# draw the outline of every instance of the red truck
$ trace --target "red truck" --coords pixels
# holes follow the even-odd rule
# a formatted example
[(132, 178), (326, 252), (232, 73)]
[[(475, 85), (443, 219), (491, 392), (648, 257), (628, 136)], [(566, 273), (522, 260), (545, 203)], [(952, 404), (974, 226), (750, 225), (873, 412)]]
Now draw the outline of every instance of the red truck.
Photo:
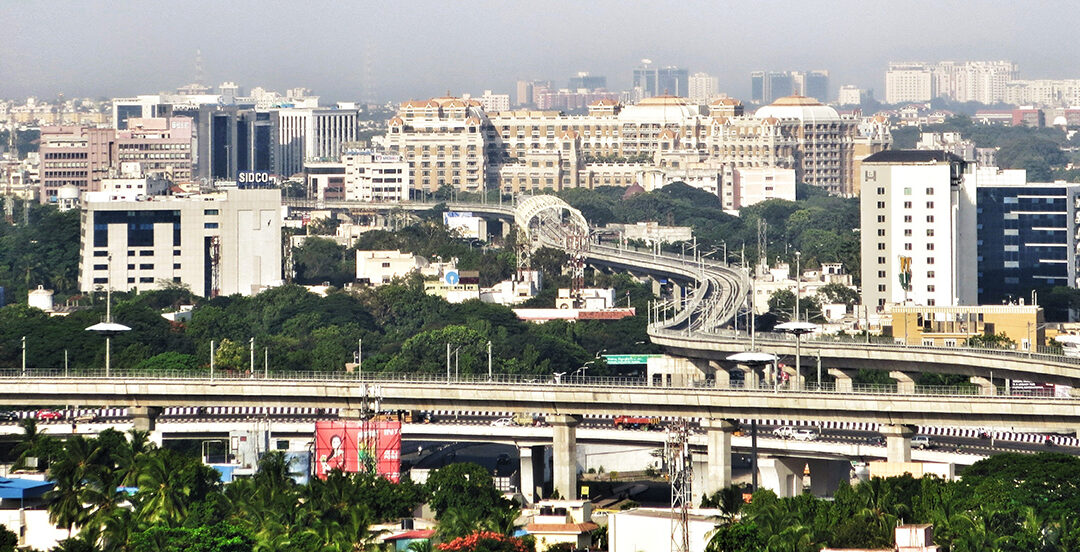
[(659, 419), (650, 417), (622, 416), (617, 416), (614, 420), (614, 424), (617, 429), (640, 429), (653, 430), (659, 428)]

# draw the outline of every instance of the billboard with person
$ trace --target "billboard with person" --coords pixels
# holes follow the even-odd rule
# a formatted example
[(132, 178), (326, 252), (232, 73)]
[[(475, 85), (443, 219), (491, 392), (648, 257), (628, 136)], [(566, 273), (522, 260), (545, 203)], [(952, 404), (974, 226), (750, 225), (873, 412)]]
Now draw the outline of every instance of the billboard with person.
[(398, 482), (400, 478), (401, 421), (339, 420), (337, 421), (316, 421), (314, 474), (323, 479), (331, 471), (338, 469), (348, 473), (354, 473), (362, 471), (373, 472), (393, 482)]

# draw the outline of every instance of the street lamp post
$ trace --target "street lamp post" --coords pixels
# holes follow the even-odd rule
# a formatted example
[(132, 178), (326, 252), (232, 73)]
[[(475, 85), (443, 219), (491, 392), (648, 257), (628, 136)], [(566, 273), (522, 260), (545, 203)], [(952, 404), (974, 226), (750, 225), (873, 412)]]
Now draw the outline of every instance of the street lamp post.
[(801, 279), (801, 252), (797, 251), (795, 252), (796, 260), (796, 289), (794, 321), (798, 322), (800, 318)]
[(26, 377), (26, 336), (21, 337), (21, 357), (22, 361), (21, 364), (22, 372), (22, 376)]
[(795, 335), (796, 339), (796, 378), (801, 377), (801, 339), (802, 335), (815, 331), (818, 327), (814, 324), (803, 322), (794, 321), (777, 325), (775, 329)]
[(490, 382), (493, 379), (492, 366), (492, 343), (489, 339), (487, 342), (488, 372), (488, 378)]
[(106, 378), (110, 377), (111, 371), (111, 337), (126, 331), (130, 331), (131, 328), (114, 322), (111, 315), (111, 254), (107, 258), (107, 263), (109, 276), (106, 283), (107, 299), (105, 320), (86, 329), (102, 335), (106, 338), (106, 345), (105, 364)]

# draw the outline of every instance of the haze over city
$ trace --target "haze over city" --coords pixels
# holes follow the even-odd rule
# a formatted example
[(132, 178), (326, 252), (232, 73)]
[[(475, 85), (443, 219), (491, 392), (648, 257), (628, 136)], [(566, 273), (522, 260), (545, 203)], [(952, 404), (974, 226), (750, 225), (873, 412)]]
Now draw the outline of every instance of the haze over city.
[(386, 101), (489, 89), (510, 93), (516, 78), (564, 79), (580, 70), (606, 76), (612, 90), (629, 87), (631, 70), (643, 58), (718, 75), (721, 90), (735, 97), (748, 96), (750, 70), (827, 69), (833, 88), (843, 83), (883, 90), (882, 76), (889, 60), (1008, 59), (1018, 64), (1022, 78), (1067, 78), (1080, 73), (1080, 57), (1061, 43), (1076, 28), (1080, 15), (1070, 2), (806, 2), (549, 2), (526, 9), (515, 3), (363, 2), (359, 3), (231, 2), (196, 0), (158, 10), (138, 2), (4, 3), (0, 17), (8, 31), (0, 38), (0, 97), (117, 96), (172, 89), (195, 78), (195, 51), (201, 48), (207, 84), (230, 80), (246, 86), (278, 87), (307, 86), (327, 100), (354, 100), (362, 93), (365, 58), (371, 62), (373, 100)]

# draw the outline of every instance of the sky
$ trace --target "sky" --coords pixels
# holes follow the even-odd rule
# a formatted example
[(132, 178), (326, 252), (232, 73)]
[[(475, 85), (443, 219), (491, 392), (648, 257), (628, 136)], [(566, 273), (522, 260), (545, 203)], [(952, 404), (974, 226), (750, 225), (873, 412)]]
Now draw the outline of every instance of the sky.
[(633, 68), (642, 58), (719, 76), (721, 91), (745, 99), (749, 94), (750, 71), (827, 69), (833, 90), (843, 83), (884, 91), (884, 72), (889, 60), (1011, 60), (1019, 65), (1021, 78), (1080, 78), (1080, 51), (1070, 39), (1080, 25), (1080, 11), (1074, 2), (1013, 0), (927, 1), (664, 1), (404, 1), (367, 2), (182, 0), (178, 2), (0, 0), (0, 98), (108, 97), (169, 91), (194, 80), (196, 50), (201, 50), (207, 85), (232, 80), (247, 90), (257, 85), (278, 91), (302, 85), (328, 101), (363, 99), (366, 83), (377, 101), (401, 100), (467, 92), (478, 95), (486, 89), (513, 95), (517, 79), (550, 79), (560, 87), (579, 70), (608, 77), (608, 89), (628, 88)]

